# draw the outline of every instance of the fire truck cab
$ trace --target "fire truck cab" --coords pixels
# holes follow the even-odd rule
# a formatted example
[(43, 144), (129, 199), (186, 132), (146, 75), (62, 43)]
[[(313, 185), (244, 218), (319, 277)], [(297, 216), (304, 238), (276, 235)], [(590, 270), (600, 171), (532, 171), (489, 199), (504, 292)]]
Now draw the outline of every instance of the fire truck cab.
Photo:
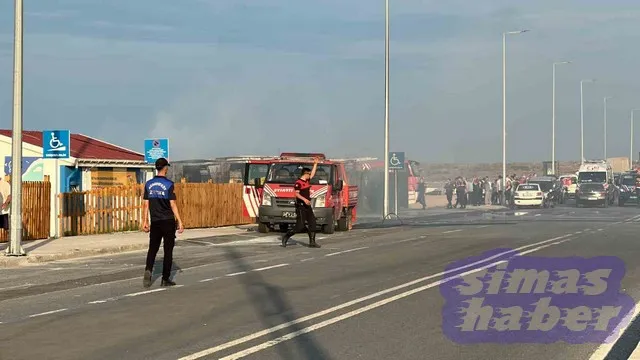
[(312, 168), (315, 157), (320, 158), (315, 175), (311, 180), (311, 203), (316, 219), (317, 225), (321, 227), (323, 233), (330, 234), (334, 232), (336, 227), (341, 231), (351, 230), (353, 223), (356, 219), (356, 211), (358, 190), (357, 186), (349, 184), (345, 168), (344, 162), (328, 160), (324, 154), (296, 153), (283, 153), (278, 160), (272, 161), (269, 166), (266, 180), (262, 187), (262, 200), (259, 210), (258, 222), (259, 232), (266, 233), (278, 226), (280, 231), (285, 231), (296, 222), (295, 195), (294, 184), (301, 174), (303, 167)]

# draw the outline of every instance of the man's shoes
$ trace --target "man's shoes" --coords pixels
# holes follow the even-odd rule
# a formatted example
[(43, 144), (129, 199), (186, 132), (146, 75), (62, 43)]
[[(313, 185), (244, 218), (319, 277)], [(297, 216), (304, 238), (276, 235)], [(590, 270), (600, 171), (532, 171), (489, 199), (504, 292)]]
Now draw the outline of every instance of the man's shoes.
[(310, 239), (309, 247), (314, 248), (318, 248), (322, 247), (320, 245), (316, 243), (315, 239), (316, 235), (315, 233), (311, 233), (309, 237), (310, 237), (309, 241)]
[(176, 283), (169, 279), (163, 279), (161, 283), (161, 286), (166, 287), (175, 286), (176, 284)]
[(145, 270), (143, 280), (143, 285), (145, 288), (149, 288), (151, 286), (152, 282), (152, 272), (148, 270)]

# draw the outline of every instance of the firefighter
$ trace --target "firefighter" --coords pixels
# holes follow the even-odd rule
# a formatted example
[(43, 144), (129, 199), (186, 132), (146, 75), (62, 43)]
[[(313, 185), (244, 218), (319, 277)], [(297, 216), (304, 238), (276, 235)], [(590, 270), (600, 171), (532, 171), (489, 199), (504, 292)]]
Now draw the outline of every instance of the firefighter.
[(467, 185), (465, 180), (461, 177), (459, 177), (456, 182), (456, 202), (453, 208), (457, 208), (459, 204), (461, 209), (462, 209), (466, 208), (467, 200), (467, 196), (466, 191)]
[(445, 192), (448, 204), (447, 203), (447, 208), (449, 209), (453, 208), (452, 201), (454, 189), (454, 184), (451, 179), (448, 179), (446, 184), (445, 185)]
[(295, 197), (296, 215), (297, 215), (295, 227), (283, 235), (282, 240), (282, 246), (286, 247), (289, 239), (294, 235), (298, 233), (302, 233), (305, 229), (309, 237), (309, 246), (315, 248), (321, 247), (315, 241), (316, 220), (311, 203), (311, 198), (310, 193), (311, 187), (310, 180), (315, 176), (319, 159), (315, 157), (313, 169), (303, 168), (300, 177), (296, 182), (294, 186), (295, 192)]

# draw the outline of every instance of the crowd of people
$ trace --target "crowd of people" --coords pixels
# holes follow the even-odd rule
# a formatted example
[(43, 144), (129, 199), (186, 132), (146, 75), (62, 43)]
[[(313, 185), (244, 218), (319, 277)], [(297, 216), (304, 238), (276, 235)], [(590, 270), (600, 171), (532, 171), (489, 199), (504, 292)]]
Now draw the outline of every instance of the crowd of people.
[[(470, 180), (464, 177), (460, 176), (454, 179), (448, 179), (444, 187), (448, 203), (446, 208), (466, 208), (468, 204), (472, 206), (491, 205), (500, 205), (509, 206), (513, 200), (512, 194), (519, 184), (527, 182), (529, 178), (537, 176), (535, 174), (517, 177), (515, 173), (506, 177), (506, 181), (503, 181), (502, 175), (497, 176), (493, 181), (487, 176), (483, 178), (476, 177)], [(457, 195), (453, 204), (453, 195)]]

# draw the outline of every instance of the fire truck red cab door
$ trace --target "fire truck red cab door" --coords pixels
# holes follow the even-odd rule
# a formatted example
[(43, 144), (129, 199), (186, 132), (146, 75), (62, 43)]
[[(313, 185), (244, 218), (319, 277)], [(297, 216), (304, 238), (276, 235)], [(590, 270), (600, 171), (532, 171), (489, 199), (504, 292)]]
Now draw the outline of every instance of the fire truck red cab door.
[[(244, 215), (248, 217), (255, 218), (258, 216), (258, 212), (262, 199), (262, 186), (265, 181), (269, 166), (269, 163), (253, 163), (249, 162), (245, 165), (244, 178), (243, 199), (244, 203), (243, 210)], [(256, 182), (258, 186), (256, 188)]]

